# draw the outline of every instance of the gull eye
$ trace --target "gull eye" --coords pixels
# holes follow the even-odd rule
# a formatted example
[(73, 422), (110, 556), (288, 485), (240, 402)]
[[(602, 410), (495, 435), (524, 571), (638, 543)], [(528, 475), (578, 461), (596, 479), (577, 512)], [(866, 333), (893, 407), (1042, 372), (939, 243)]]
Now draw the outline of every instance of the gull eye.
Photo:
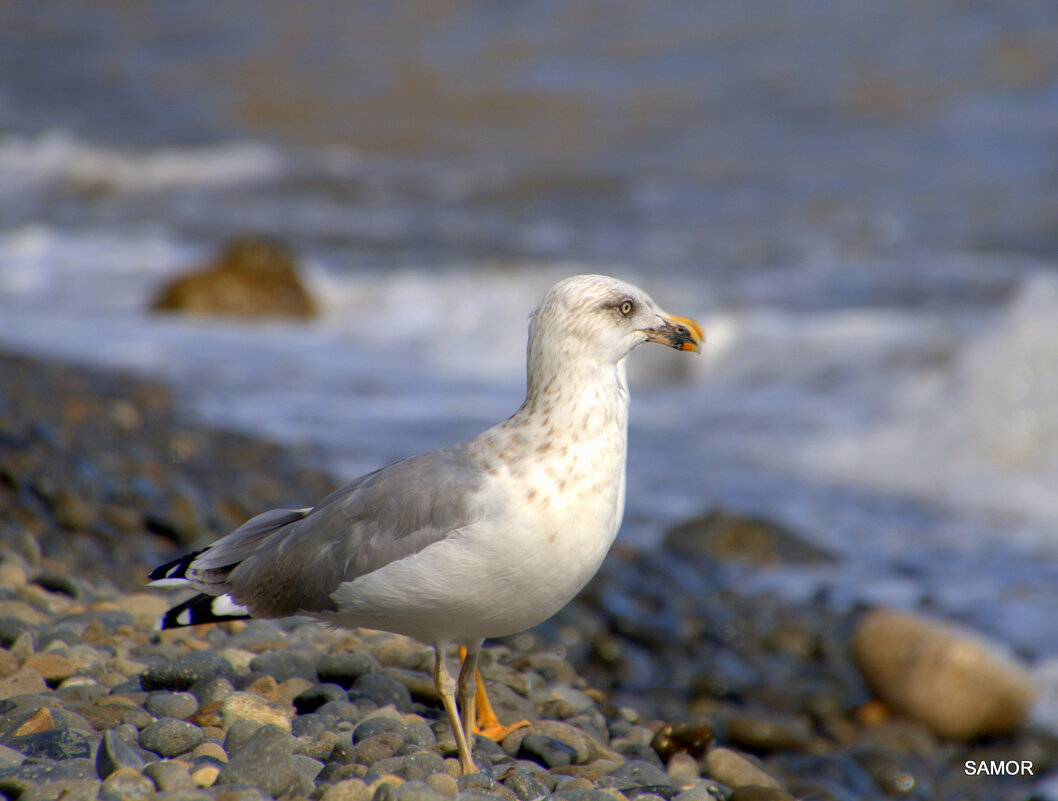
[(628, 298), (621, 303), (619, 308), (621, 313), (626, 316), (630, 314), (633, 310), (634, 306), (633, 302)]

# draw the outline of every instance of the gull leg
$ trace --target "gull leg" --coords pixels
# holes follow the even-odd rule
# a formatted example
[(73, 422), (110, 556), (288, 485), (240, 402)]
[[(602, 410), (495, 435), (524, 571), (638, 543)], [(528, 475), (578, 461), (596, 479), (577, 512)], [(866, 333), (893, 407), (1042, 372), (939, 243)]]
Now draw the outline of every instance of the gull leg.
[(488, 697), (484, 682), (477, 668), (477, 661), (481, 640), (468, 649), (460, 646), (460, 652), (463, 662), (459, 676), (459, 702), (468, 741), (472, 742), (472, 733), (479, 733), (498, 743), (506, 738), (511, 732), (529, 724), (529, 720), (522, 720), (507, 726), (501, 724)]
[(443, 705), (456, 740), (459, 761), (463, 775), (479, 772), (472, 759), (468, 741), (456, 705), (455, 695), (456, 683), (449, 672), (445, 663), (445, 652), (447, 648), (447, 643), (436, 643), (435, 648), (435, 663), (433, 675), (435, 685), (442, 699)]
[(457, 687), (457, 696), (463, 724), (465, 737), (468, 743), (474, 743), (476, 691), (480, 685), (477, 676), (477, 659), (482, 644), (480, 640), (470, 643), (469, 647), (460, 646), (459, 651), (462, 661)]

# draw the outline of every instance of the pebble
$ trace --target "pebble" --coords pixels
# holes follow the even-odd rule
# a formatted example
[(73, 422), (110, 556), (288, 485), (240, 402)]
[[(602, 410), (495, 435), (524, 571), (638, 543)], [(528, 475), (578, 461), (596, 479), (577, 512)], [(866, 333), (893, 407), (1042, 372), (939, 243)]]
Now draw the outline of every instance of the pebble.
[(576, 760), (578, 755), (576, 749), (557, 739), (536, 733), (531, 733), (522, 738), (518, 753), (519, 757), (532, 760), (548, 768), (564, 767), (571, 764)]
[(124, 741), (112, 729), (104, 732), (97, 751), (96, 760), (96, 770), (100, 779), (105, 779), (112, 773), (121, 768), (129, 768), (140, 771), (146, 763), (144, 758), (137, 751)]
[(710, 750), (705, 759), (705, 772), (710, 778), (736, 789), (744, 785), (756, 785), (781, 789), (782, 784), (750, 759), (727, 748), (718, 747)]
[(219, 677), (229, 677), (234, 675), (234, 668), (226, 659), (209, 651), (196, 651), (180, 656), (171, 662), (167, 661), (146, 670), (140, 677), (141, 687), (146, 691), (159, 690), (182, 691), (191, 689), (196, 683)]
[(190, 751), (203, 742), (204, 736), (201, 728), (189, 722), (173, 718), (160, 718), (143, 729), (139, 736), (139, 745), (143, 748), (164, 757), (172, 757)]
[(279, 683), (295, 677), (305, 679), (313, 683), (317, 682), (317, 670), (315, 664), (303, 655), (294, 652), (284, 650), (266, 652), (253, 658), (249, 665), (250, 670), (270, 675)]
[(229, 761), (220, 771), (216, 781), (220, 784), (250, 784), (259, 787), (274, 796), (308, 792), (312, 786), (298, 771), (293, 758), (294, 739), (288, 732), (275, 725), (264, 725), (259, 728), (242, 747), (231, 756)]
[(318, 683), (303, 691), (293, 698), (293, 704), (298, 715), (301, 716), (313, 713), (329, 701), (343, 701), (348, 699), (347, 691), (340, 685), (335, 683)]
[(659, 729), (651, 741), (651, 747), (663, 761), (669, 761), (675, 754), (685, 753), (698, 760), (703, 758), (714, 741), (714, 726), (710, 720), (702, 718), (694, 720), (673, 722), (666, 724)]
[(121, 801), (136, 801), (149, 798), (154, 795), (155, 787), (151, 779), (136, 770), (124, 766), (108, 776), (102, 783), (100, 790), (101, 797), (121, 799)]
[(399, 681), (387, 675), (378, 672), (364, 674), (355, 679), (348, 692), (349, 699), (354, 702), (358, 699), (368, 699), (380, 708), (391, 704), (399, 710), (406, 711), (411, 708), (411, 694), (407, 687)]
[(260, 724), (267, 724), (277, 726), (288, 732), (291, 730), (291, 721), (285, 708), (276, 703), (267, 700), (257, 695), (250, 693), (235, 692), (225, 698), (221, 705), (221, 714), (222, 728), (229, 729), (237, 720), (245, 720)]
[(317, 665), (318, 680), (325, 683), (333, 683), (347, 689), (362, 675), (379, 671), (380, 667), (377, 659), (371, 653), (363, 652), (354, 653), (326, 654), (321, 657)]
[(187, 720), (199, 710), (199, 700), (189, 692), (171, 692), (163, 691), (149, 694), (143, 704), (145, 709), (156, 717), (167, 717)]

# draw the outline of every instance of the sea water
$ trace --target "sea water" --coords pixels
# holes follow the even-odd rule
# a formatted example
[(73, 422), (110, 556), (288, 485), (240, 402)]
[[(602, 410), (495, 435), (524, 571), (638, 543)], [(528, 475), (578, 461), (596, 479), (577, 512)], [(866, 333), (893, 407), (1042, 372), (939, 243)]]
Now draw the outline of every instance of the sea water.
[[(1042, 46), (1058, 15), (1044, 4), (934, 4), (913, 20), (870, 3), (806, 3), (761, 15), (751, 3), (586, 5), (578, 11), (540, 0), (505, 11), (470, 5), (396, 11), (389, 4), (319, 5), (159, 3), (134, 11), (121, 4), (20, 3), (0, 13), (0, 285), (0, 347), (158, 376), (173, 385), (188, 414), (210, 424), (316, 446), (336, 475), (350, 477), (406, 455), (458, 441), (509, 415), (523, 399), (526, 316), (553, 281), (580, 272), (610, 273), (638, 283), (669, 311), (701, 320), (708, 334), (703, 358), (645, 346), (630, 357), (632, 399), (625, 539), (656, 544), (670, 526), (717, 507), (776, 520), (840, 557), (840, 567), (768, 570), (746, 576), (743, 587), (801, 598), (820, 595), (840, 609), (867, 602), (930, 609), (995, 635), (1053, 678), (1058, 648), (1058, 195), (1058, 48)], [(150, 314), (149, 300), (167, 280), (207, 261), (228, 237), (252, 231), (291, 242), (322, 315), (316, 321), (245, 323)], [(260, 19), (251, 32), (239, 12)]]

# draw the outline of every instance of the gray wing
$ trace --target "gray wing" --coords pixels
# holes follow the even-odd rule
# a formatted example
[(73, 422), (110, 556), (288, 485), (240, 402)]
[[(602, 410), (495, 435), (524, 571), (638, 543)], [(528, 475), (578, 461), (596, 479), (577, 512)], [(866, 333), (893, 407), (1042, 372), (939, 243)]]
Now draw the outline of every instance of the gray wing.
[(273, 510), (257, 516), (198, 555), (191, 564), (188, 575), (200, 589), (211, 594), (227, 594), (257, 617), (276, 617), (306, 612), (335, 611), (331, 595), (340, 585), (417, 552), (481, 517), (469, 506), (469, 498), (480, 486), (485, 476), (472, 463), (461, 445), (404, 459), (358, 479), (331, 494), (311, 510)]

